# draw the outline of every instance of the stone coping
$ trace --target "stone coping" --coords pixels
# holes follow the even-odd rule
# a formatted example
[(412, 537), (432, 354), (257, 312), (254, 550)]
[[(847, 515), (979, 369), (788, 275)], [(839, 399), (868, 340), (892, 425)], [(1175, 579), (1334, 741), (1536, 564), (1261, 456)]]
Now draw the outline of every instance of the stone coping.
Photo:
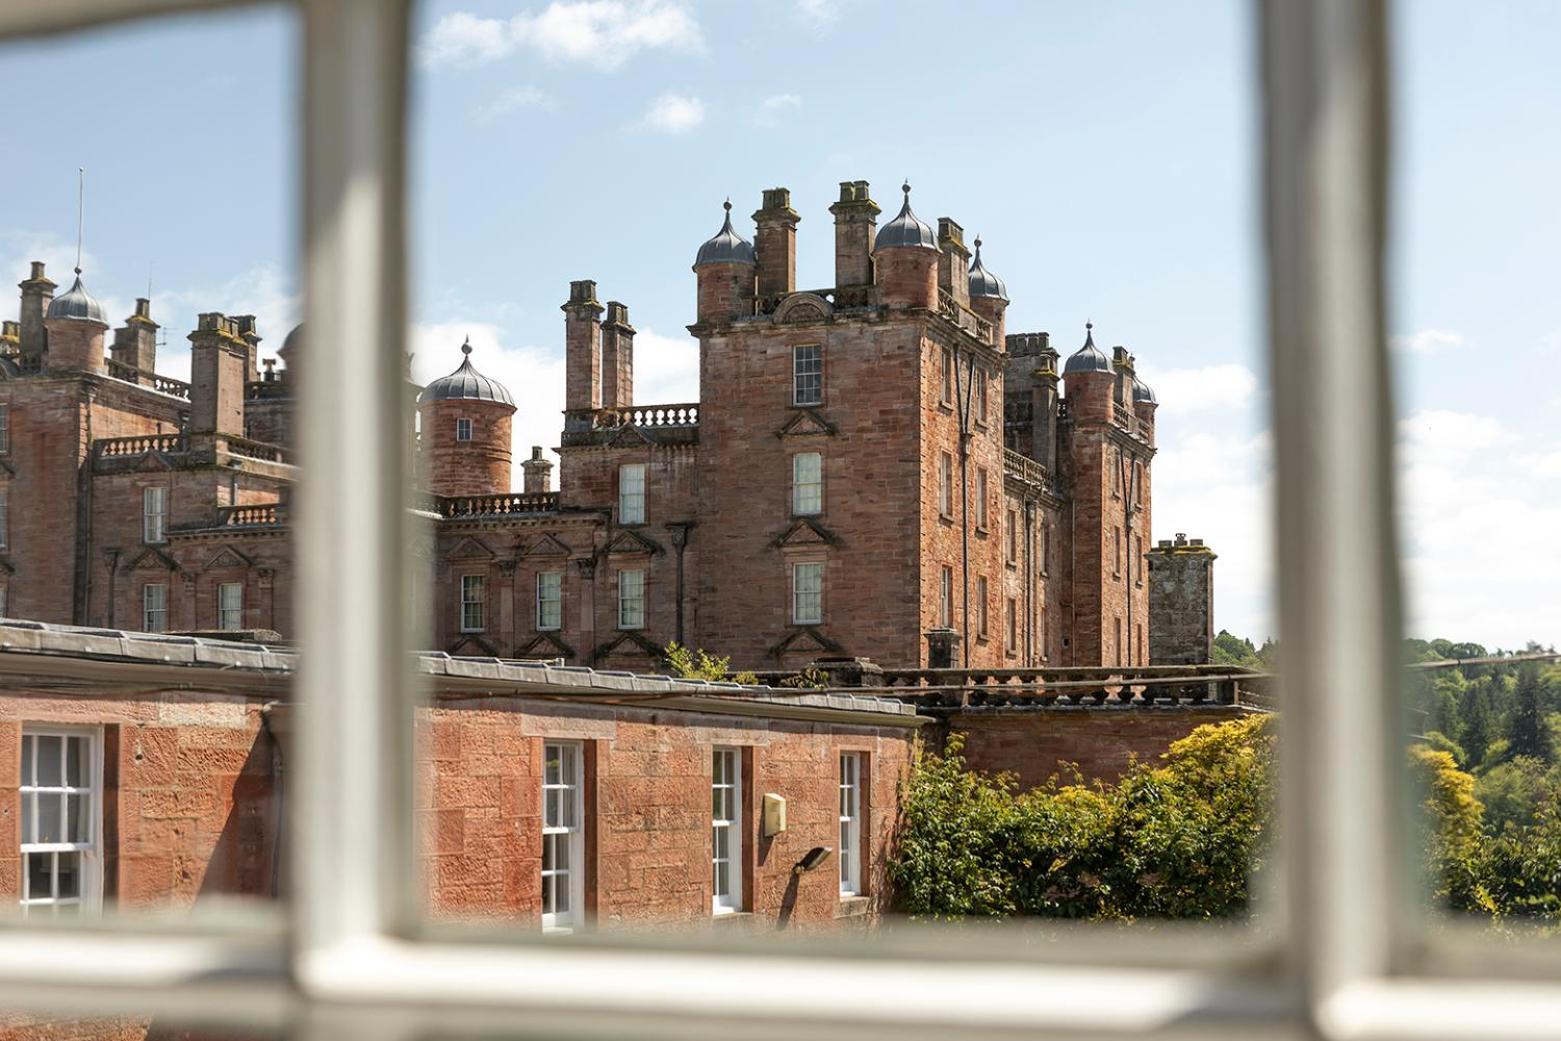
[[(455, 657), (442, 652), (417, 652), (418, 672), (429, 678), (441, 696), (518, 695), (610, 701), (616, 696), (628, 702), (644, 699), (666, 700), (668, 706), (719, 713), (724, 710), (753, 714), (793, 715), (800, 711), (819, 718), (840, 713), (892, 717), (893, 725), (920, 725), (915, 706), (893, 697), (707, 681), (523, 660)], [(274, 683), (292, 674), (300, 655), (293, 648), (190, 635), (155, 634), (0, 618), (0, 657), (21, 656), (160, 667), (201, 672), (204, 679), (220, 673), (229, 685), (245, 686), (245, 680)]]

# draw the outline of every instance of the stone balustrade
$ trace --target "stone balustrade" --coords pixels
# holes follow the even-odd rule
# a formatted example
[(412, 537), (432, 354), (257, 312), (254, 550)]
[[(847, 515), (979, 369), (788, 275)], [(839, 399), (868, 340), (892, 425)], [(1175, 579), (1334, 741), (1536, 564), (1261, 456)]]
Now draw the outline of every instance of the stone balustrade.
[(991, 323), (974, 312), (960, 305), (948, 291), (940, 289), (938, 293), (938, 314), (966, 332), (983, 342), (994, 345), (994, 331)]
[(436, 509), (441, 516), (447, 518), (481, 518), (558, 511), (560, 501), (558, 492), (516, 493), (482, 496), (442, 497), (437, 500)]
[(1043, 493), (1055, 496), (1061, 496), (1060, 485), (1056, 476), (1046, 467), (1034, 459), (1010, 449), (1004, 449), (1004, 463), (1005, 475), (1015, 479)]
[(184, 434), (180, 433), (153, 435), (140, 435), (116, 438), (100, 439), (95, 442), (96, 453), (101, 457), (111, 457), (134, 456), (150, 452), (158, 452), (166, 454), (182, 453), (188, 450), (188, 442)]
[(279, 502), (224, 507), (219, 509), (219, 527), (277, 527), (286, 524), (286, 508)]

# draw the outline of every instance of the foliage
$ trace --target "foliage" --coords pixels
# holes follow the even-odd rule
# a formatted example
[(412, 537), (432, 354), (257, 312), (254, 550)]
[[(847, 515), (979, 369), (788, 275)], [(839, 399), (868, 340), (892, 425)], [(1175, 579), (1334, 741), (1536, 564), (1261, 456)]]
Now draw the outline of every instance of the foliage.
[(714, 657), (702, 649), (694, 650), (671, 641), (667, 646), (664, 657), (666, 666), (671, 674), (679, 678), (704, 680), (713, 682), (734, 681), (741, 684), (752, 685), (757, 683), (757, 677), (751, 672), (740, 672), (734, 676), (730, 674), (730, 656)]
[(1513, 755), (1543, 759), (1551, 754), (1549, 736), (1545, 727), (1539, 667), (1534, 662), (1519, 666), (1514, 692), (1514, 703), (1508, 725), (1507, 735)]
[(1263, 864), (1270, 827), (1273, 734), (1265, 716), (1202, 728), (1172, 746), (1157, 765), (1137, 764), (1115, 785), (1062, 784), (1055, 778), (1041, 788), (1018, 795), (1008, 775), (990, 777), (966, 770), (957, 736), (943, 753), (921, 753), (903, 801), (899, 845), (889, 867), (903, 909), (916, 916), (1022, 915), (1093, 919), (1132, 919), (1142, 917), (1214, 918), (1242, 913), (1248, 904), (1248, 874)]
[(1495, 913), (1498, 909), (1486, 884), (1488, 864), (1484, 839), (1483, 808), (1474, 795), (1474, 777), (1458, 768), (1451, 754), (1418, 744), (1409, 750), (1411, 770), (1418, 790), (1423, 794), (1425, 815), (1422, 846), (1422, 865), (1436, 903), (1456, 910)]

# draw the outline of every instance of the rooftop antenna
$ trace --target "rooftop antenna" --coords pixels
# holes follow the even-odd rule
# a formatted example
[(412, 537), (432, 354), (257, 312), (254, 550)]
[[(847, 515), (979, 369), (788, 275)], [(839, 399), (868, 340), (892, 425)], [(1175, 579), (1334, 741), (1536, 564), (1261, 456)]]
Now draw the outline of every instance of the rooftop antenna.
[(83, 230), (84, 220), (84, 167), (78, 167), (78, 236), (76, 256), (75, 273), (79, 276), (81, 272)]

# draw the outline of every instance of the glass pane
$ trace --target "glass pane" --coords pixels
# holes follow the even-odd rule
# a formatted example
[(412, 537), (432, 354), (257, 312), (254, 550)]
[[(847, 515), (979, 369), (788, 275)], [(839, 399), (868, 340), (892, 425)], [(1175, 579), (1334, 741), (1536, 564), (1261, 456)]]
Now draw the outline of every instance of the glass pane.
[(560, 789), (548, 789), (544, 794), (545, 812), (544, 822), (546, 827), (564, 827), (564, 819), (562, 807), (562, 795)]
[(90, 764), (89, 751), (90, 746), (89, 739), (85, 737), (72, 737), (67, 740), (66, 773), (65, 785), (73, 787), (85, 787), (89, 785), (89, 768)]
[(81, 854), (76, 852), (61, 852), (55, 855), (58, 887), (57, 894), (59, 898), (78, 898), (81, 894), (81, 875), (82, 867)]
[(63, 828), (62, 802), (68, 797), (53, 793), (38, 793), (36, 797), (38, 813), (36, 841), (40, 843), (56, 843), (64, 841)]
[(37, 739), (38, 756), (37, 777), (37, 784), (42, 787), (57, 787), (61, 785), (63, 777), (62, 771), (63, 739), (53, 735), (40, 735)]
[(554, 909), (557, 914), (569, 914), (572, 909), (572, 902), (571, 883), (568, 875), (560, 875), (554, 877)]
[(38, 796), (33, 793), (21, 793), (21, 841), (28, 843), (37, 842), (35, 829), (37, 818), (36, 804)]
[(560, 801), (558, 826), (573, 828), (577, 826), (576, 807), (576, 789), (571, 787), (559, 790)]
[(80, 844), (90, 843), (94, 839), (92, 822), (94, 799), (88, 794), (70, 796), (69, 836), (67, 841)]
[(52, 897), (52, 867), (54, 854), (49, 852), (36, 852), (26, 854), (27, 866), (27, 897), (31, 900), (46, 900)]
[(36, 740), (34, 736), (29, 735), (22, 740), (21, 781), (22, 785), (32, 785), (36, 783), (34, 775), (35, 749)]

